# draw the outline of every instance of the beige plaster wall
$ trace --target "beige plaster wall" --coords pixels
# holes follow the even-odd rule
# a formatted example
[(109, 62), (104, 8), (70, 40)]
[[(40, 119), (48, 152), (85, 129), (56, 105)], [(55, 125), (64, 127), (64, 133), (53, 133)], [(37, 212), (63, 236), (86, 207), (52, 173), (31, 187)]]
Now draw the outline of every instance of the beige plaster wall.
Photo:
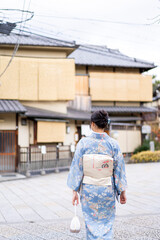
[[(20, 46), (16, 54), (16, 57), (30, 57), (51, 58), (66, 58), (67, 56), (68, 49), (64, 50), (65, 49), (57, 49), (49, 47), (44, 47), (32, 46), (34, 47), (28, 46), (29, 47), (25, 46), (25, 47)], [(13, 48), (4, 46), (6, 47), (1, 46), (0, 51), (0, 55), (3, 56), (11, 56), (13, 52)]]
[(92, 101), (92, 105), (95, 106), (114, 106), (114, 102), (112, 101), (105, 101), (107, 102), (101, 101)]
[(101, 72), (97, 72), (93, 71), (95, 72), (90, 72), (90, 89), (92, 101), (135, 101), (151, 101), (152, 99), (152, 77), (147, 75), (147, 76), (135, 73), (121, 73)]
[(126, 153), (127, 152), (133, 152), (135, 148), (141, 144), (141, 132), (138, 130), (112, 130), (118, 132), (118, 138), (116, 139), (118, 142), (120, 146), (121, 151)]
[(129, 102), (115, 102), (115, 105), (118, 106), (132, 106), (135, 107), (133, 106), (137, 107), (140, 106), (140, 102), (131, 102), (127, 101)]
[[(0, 80), (0, 98), (3, 99), (18, 99), (19, 97), (19, 70), (18, 72), (19, 66), (19, 60), (15, 58), (14, 58), (12, 62), (7, 70), (3, 75)], [(10, 59), (10, 57), (4, 57), (0, 56), (0, 69), (3, 70), (7, 65)]]
[(0, 130), (16, 130), (16, 114), (14, 113), (0, 113)]
[(63, 113), (67, 113), (67, 102), (65, 101), (20, 101), (24, 106), (27, 105), (25, 106), (29, 106), (42, 109), (47, 110)]
[(128, 102), (118, 101), (115, 102), (111, 101), (92, 101), (92, 105), (97, 106), (114, 106), (114, 102), (115, 104), (115, 106), (140, 106), (140, 102), (134, 102), (126, 101)]
[(82, 66), (76, 65), (76, 74), (87, 74), (86, 70), (86, 66)]
[[(75, 65), (73, 59), (50, 59), (28, 58), (17, 57), (13, 59), (12, 63), (5, 74), (1, 77), (0, 84), (0, 93), (1, 99), (12, 99), (27, 100), (34, 101), (32, 100), (58, 101), (73, 100), (75, 95)], [(0, 56), (0, 69), (4, 69), (8, 63), (11, 57)]]
[(151, 102), (149, 102), (144, 104), (144, 106), (153, 107), (158, 107), (160, 104), (159, 100)]
[(45, 143), (60, 142), (64, 142), (65, 136), (66, 127), (66, 123), (62, 122), (43, 121), (42, 121), (38, 121), (37, 124), (37, 142)]

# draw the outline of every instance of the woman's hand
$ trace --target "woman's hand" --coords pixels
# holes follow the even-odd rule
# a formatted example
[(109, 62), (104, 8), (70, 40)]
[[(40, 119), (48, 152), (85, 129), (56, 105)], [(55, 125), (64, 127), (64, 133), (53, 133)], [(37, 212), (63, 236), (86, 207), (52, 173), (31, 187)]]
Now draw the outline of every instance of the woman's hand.
[(120, 203), (122, 204), (126, 204), (127, 199), (126, 196), (126, 192), (124, 190), (122, 193), (121, 191), (120, 198)]
[(75, 201), (77, 201), (77, 206), (79, 204), (79, 200), (77, 192), (73, 190), (73, 193), (72, 204), (75, 205)]

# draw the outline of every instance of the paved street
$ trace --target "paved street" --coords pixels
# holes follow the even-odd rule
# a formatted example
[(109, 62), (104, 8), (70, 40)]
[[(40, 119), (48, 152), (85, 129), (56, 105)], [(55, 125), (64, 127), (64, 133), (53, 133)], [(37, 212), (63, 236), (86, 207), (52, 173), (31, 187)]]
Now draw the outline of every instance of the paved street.
[[(85, 233), (81, 210), (78, 206), (78, 215), (80, 216), (82, 223), (82, 231), (78, 234), (73, 234), (69, 232), (69, 224), (73, 214), (73, 208), (71, 202), (71, 190), (67, 188), (66, 183), (68, 173), (67, 171), (43, 176), (37, 176), (32, 178), (0, 183), (0, 240), (5, 239), (12, 239), (17, 240), (21, 239), (25, 240), (60, 239), (85, 239)], [(160, 239), (160, 176), (159, 171), (160, 167), (160, 163), (149, 163), (145, 164), (130, 164), (126, 165), (128, 184), (127, 196), (128, 200), (126, 205), (117, 204), (117, 215), (115, 225), (115, 240), (123, 239), (138, 240), (142, 239), (145, 240)]]

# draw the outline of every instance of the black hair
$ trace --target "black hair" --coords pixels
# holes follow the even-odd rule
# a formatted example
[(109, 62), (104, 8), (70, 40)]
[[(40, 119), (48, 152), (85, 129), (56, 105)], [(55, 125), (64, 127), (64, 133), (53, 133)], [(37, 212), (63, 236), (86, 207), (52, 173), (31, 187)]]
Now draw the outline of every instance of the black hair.
[(94, 122), (97, 126), (99, 128), (103, 129), (107, 127), (108, 127), (109, 120), (108, 118), (108, 114), (107, 112), (103, 110), (98, 110), (100, 111), (96, 111), (92, 113), (91, 118), (91, 122)]

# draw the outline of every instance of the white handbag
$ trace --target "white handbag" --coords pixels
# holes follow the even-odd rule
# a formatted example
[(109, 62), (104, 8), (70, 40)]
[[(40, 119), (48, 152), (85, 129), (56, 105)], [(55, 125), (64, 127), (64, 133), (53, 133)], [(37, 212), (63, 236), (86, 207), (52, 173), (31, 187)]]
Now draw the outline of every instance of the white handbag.
[(71, 221), (70, 226), (70, 232), (75, 233), (79, 233), (80, 232), (80, 228), (81, 228), (79, 219), (77, 215), (77, 210), (76, 212), (77, 208), (77, 206), (76, 202), (74, 206), (75, 210), (75, 215)]

